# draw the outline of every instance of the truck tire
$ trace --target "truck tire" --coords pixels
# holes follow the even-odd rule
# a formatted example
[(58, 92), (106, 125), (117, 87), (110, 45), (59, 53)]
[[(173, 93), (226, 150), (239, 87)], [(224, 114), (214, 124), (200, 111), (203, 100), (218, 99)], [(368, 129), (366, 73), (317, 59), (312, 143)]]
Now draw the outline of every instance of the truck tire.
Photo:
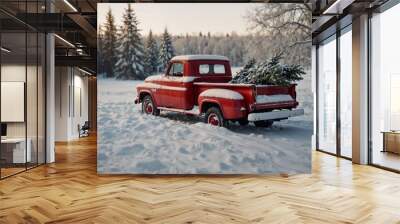
[(274, 121), (268, 120), (264, 120), (260, 121), (254, 121), (255, 126), (258, 127), (271, 127), (273, 125)]
[(147, 95), (143, 98), (142, 103), (142, 112), (146, 114), (149, 114), (157, 116), (160, 114), (160, 110), (156, 108), (153, 101), (151, 96), (149, 95)]
[(205, 115), (205, 123), (207, 123), (214, 126), (225, 127), (227, 127), (227, 123), (228, 123), (224, 118), (219, 108), (217, 107), (210, 107), (207, 111)]

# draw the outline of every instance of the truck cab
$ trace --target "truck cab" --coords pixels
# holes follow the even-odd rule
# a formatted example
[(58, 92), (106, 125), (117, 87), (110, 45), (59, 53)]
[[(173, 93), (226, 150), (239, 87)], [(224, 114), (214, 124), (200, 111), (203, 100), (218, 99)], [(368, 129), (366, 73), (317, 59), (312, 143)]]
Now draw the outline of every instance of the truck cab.
[[(196, 77), (196, 82), (224, 83), (228, 82), (232, 79), (232, 75), (229, 60), (227, 57), (214, 55), (189, 55), (185, 56), (178, 56), (173, 58), (169, 64), (167, 74), (169, 74), (187, 77)], [(176, 70), (177, 69), (178, 73), (174, 74)]]
[(161, 75), (152, 76), (146, 79), (146, 82), (151, 82), (160, 85), (159, 88), (153, 88), (154, 92), (157, 92), (154, 97), (155, 102), (158, 106), (186, 110), (190, 110), (196, 104), (194, 94), (195, 94), (193, 86), (194, 82), (221, 83), (226, 83), (230, 81), (232, 77), (231, 70), (228, 58), (221, 56), (192, 55), (192, 56), (187, 55), (185, 56), (179, 56), (172, 58), (167, 67), (165, 74)]

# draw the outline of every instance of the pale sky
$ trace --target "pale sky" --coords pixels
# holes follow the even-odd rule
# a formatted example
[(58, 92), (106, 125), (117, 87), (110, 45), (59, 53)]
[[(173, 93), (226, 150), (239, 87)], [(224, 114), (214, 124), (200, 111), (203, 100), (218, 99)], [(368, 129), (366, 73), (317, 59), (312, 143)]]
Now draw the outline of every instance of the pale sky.
[[(161, 34), (166, 26), (171, 34), (175, 35), (179, 34), (194, 33), (198, 34), (200, 32), (206, 34), (207, 32), (223, 34), (230, 33), (233, 31), (239, 34), (248, 34), (248, 24), (245, 16), (248, 11), (260, 3), (170, 3), (132, 3), (133, 8), (140, 23), (139, 26), (143, 35), (147, 35), (150, 29), (156, 34)], [(127, 3), (98, 3), (98, 25), (105, 23), (105, 15), (110, 7), (117, 23), (119, 26), (122, 22), (122, 16), (126, 7), (127, 9)]]

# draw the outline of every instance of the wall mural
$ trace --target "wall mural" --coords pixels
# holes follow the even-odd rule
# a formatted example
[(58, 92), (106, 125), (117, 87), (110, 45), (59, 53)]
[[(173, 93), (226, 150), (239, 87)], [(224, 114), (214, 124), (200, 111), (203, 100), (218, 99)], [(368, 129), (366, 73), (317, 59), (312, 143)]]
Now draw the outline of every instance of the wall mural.
[(132, 4), (100, 3), (98, 7), (98, 173), (105, 174), (232, 174), (307, 173), (311, 172), (311, 139), (313, 127), (313, 98), (311, 90), (311, 6), (306, 4), (274, 4), (270, 3), (238, 4), (225, 3), (193, 4), (168, 4), (140, 3)]

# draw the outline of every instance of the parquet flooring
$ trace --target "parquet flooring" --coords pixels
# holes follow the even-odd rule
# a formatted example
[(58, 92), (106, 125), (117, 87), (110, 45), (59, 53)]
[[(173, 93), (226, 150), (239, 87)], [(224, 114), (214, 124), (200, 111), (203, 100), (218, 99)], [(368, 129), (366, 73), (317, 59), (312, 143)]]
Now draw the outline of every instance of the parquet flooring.
[(368, 166), (354, 165), (349, 161), (313, 151), (313, 174), (287, 176), (283, 175), (271, 176), (234, 175), (224, 176), (215, 175), (199, 176), (140, 176), (136, 175), (110, 176), (98, 176), (96, 172), (96, 137), (90, 137), (75, 142), (56, 144), (56, 163), (39, 167), (24, 173), (0, 181), (0, 223), (211, 223), (215, 224), (224, 223), (383, 223), (400, 223), (400, 175)]

